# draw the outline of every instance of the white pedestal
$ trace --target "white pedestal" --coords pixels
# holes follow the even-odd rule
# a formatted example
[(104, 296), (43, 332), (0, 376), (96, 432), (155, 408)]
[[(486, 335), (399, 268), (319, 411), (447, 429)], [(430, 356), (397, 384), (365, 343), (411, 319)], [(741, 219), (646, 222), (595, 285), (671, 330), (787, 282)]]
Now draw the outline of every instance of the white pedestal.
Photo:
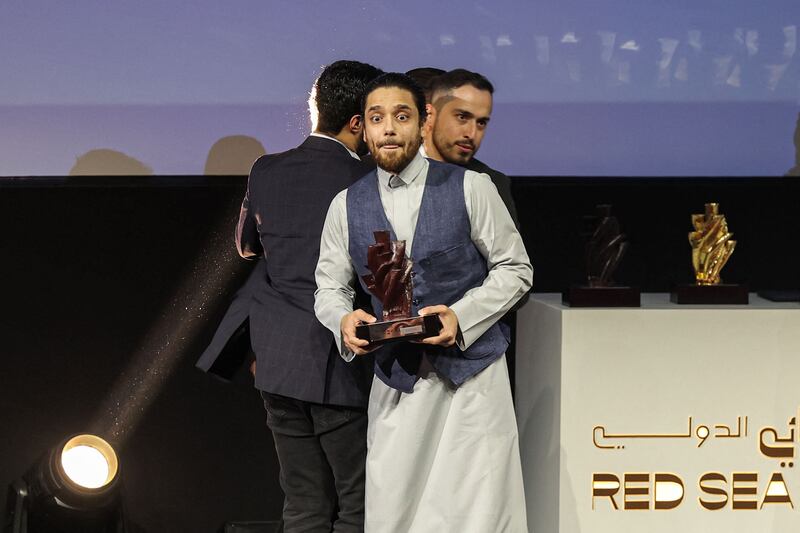
[[(667, 294), (642, 294), (642, 309), (572, 309), (561, 304), (560, 295), (535, 295), (518, 314), (516, 361), (516, 404), (530, 531), (537, 533), (703, 532), (790, 533), (800, 529), (800, 304), (772, 303), (751, 295), (750, 306), (681, 306), (669, 303)], [(656, 509), (655, 473), (670, 473), (682, 482), (682, 501), (671, 510)], [(620, 480), (615, 496), (592, 497), (594, 474), (611, 474)], [(674, 506), (679, 485), (659, 484), (660, 505)], [(793, 504), (764, 502), (767, 491), (780, 499), (781, 485), (780, 478)], [(632, 474), (647, 474), (646, 482), (634, 482)], [(756, 510), (734, 509), (748, 506), (748, 501), (756, 501)], [(716, 506), (727, 501), (720, 510), (707, 510), (703, 504)], [(743, 481), (756, 474), (756, 482)], [(769, 457), (772, 452), (786, 457)]]

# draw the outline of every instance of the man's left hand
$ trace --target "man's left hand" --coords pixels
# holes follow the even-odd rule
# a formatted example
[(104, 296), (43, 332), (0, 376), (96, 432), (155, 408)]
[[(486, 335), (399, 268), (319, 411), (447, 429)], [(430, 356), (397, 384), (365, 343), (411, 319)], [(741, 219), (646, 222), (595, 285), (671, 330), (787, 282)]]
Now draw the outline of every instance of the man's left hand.
[(452, 346), (456, 341), (458, 330), (458, 318), (453, 310), (445, 305), (435, 305), (422, 308), (419, 312), (420, 316), (431, 314), (438, 314), (442, 325), (439, 335), (423, 339), (419, 342), (426, 344), (437, 345), (448, 347)]

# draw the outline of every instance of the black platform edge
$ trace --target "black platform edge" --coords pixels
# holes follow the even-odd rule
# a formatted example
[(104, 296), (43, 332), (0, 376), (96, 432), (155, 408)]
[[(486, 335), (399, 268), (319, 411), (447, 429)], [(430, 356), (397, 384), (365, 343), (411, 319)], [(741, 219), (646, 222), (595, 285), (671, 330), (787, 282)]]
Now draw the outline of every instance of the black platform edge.
[(617, 286), (611, 287), (597, 287), (573, 286), (562, 293), (562, 302), (571, 307), (641, 307), (640, 290), (638, 287)]
[(0, 177), (0, 189), (5, 188), (217, 188), (243, 188), (247, 182), (247, 176), (206, 176), (186, 175), (184, 176), (87, 176), (53, 177), (48, 176)]

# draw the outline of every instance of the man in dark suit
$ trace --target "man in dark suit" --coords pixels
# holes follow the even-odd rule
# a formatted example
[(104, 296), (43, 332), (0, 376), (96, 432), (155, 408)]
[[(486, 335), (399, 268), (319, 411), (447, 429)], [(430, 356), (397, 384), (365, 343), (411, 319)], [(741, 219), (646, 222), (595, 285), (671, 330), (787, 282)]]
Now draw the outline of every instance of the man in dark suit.
[(225, 337), (242, 326), (249, 315), (250, 341), (256, 357), (255, 386), (261, 391), (280, 464), (280, 482), (286, 496), (283, 515), (285, 532), (354, 532), (363, 530), (365, 457), (366, 453), (366, 407), (372, 375), (372, 363), (368, 358), (347, 365), (337, 353), (332, 334), (318, 322), (314, 314), (315, 269), (318, 258), (320, 237), (328, 207), (333, 197), (375, 167), (360, 160), (357, 154), (363, 151), (363, 126), (359, 106), (363, 88), (381, 72), (372, 66), (352, 61), (338, 61), (324, 69), (313, 88), (311, 102), (316, 104), (317, 120), (311, 135), (300, 146), (287, 152), (261, 157), (252, 168), (236, 231), (238, 253), (248, 259), (264, 258), (237, 295), (212, 344), (197, 364), (204, 369), (231, 368), (217, 360), (224, 354)]
[[(489, 80), (480, 74), (462, 69), (456, 69), (448, 72), (430, 67), (412, 69), (407, 74), (421, 86), (426, 98), (427, 119), (422, 129), (424, 142), (421, 150), (424, 156), (439, 161), (455, 164), (476, 172), (486, 174), (490, 177), (518, 230), (520, 225), (511, 189), (511, 180), (507, 175), (490, 167), (474, 157), (481, 144), (491, 117), (494, 87)], [(513, 338), (515, 329), (515, 311), (527, 302), (530, 295), (526, 294), (500, 320), (511, 328)], [(507, 353), (512, 389), (515, 375), (515, 356), (513, 346)]]
[(518, 229), (520, 225), (511, 191), (511, 179), (503, 173), (490, 167), (474, 157), (480, 146), (491, 116), (494, 87), (483, 75), (462, 69), (456, 69), (450, 72), (431, 67), (421, 67), (407, 72), (422, 88), (426, 98), (428, 117), (423, 128), (423, 149), (425, 157), (462, 166), (470, 170), (489, 175)]

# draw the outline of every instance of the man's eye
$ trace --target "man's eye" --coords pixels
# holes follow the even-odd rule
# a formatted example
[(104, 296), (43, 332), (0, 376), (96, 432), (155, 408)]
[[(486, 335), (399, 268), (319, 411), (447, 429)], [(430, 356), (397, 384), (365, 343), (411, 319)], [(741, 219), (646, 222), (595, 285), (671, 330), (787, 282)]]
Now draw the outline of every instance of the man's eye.
[(458, 119), (462, 121), (466, 120), (466, 115), (460, 113), (456, 115)]
[(477, 122), (479, 127), (484, 128), (487, 126), (488, 122), (482, 120)]
[(377, 115), (374, 115), (369, 118), (369, 120), (373, 123), (375, 123), (380, 122), (381, 118), (381, 117)]
[(404, 114), (398, 114), (397, 117), (398, 120), (402, 122), (402, 121), (406, 121), (408, 119), (408, 115)]

